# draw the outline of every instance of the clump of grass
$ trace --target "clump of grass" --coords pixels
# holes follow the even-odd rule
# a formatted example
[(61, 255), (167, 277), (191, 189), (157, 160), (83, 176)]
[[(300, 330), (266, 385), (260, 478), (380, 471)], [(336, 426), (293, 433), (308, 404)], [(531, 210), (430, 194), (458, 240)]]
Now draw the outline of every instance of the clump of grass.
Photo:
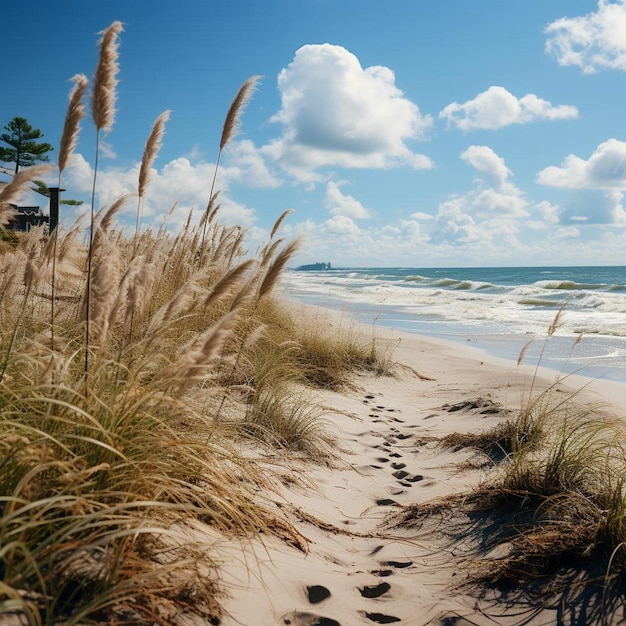
[(389, 375), (393, 370), (392, 347), (385, 345), (374, 336), (370, 337), (361, 333), (352, 325), (344, 325), (342, 321), (332, 322), (321, 317), (308, 317), (306, 323), (285, 322), (290, 325), (289, 332), (296, 345), (294, 356), (308, 384), (319, 388), (336, 390), (350, 384), (350, 378), (355, 371), (373, 372), (377, 375)]

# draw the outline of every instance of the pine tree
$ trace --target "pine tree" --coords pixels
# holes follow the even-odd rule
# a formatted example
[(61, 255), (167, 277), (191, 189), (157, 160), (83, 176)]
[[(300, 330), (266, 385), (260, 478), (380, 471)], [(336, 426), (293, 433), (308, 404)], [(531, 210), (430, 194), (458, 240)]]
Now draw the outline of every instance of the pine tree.
[(10, 146), (9, 148), (0, 147), (0, 161), (6, 163), (15, 163), (14, 175), (18, 173), (20, 167), (28, 167), (35, 164), (38, 161), (48, 161), (49, 159), (46, 153), (53, 150), (53, 146), (48, 143), (34, 141), (43, 137), (43, 133), (38, 129), (33, 129), (26, 118), (19, 117), (15, 117), (4, 127), (8, 132), (0, 135), (0, 140)]

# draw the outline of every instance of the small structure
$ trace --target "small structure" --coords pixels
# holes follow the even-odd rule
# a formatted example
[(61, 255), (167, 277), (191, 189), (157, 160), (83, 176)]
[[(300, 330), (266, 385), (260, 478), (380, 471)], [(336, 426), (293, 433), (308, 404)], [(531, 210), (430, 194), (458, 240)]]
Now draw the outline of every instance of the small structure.
[(34, 227), (44, 224), (49, 224), (49, 217), (44, 215), (39, 206), (21, 207), (11, 204), (9, 205), (14, 213), (6, 227), (6, 230), (28, 232)]
[(326, 263), (322, 262), (312, 264), (302, 265), (295, 268), (296, 271), (327, 271), (332, 269), (330, 262)]

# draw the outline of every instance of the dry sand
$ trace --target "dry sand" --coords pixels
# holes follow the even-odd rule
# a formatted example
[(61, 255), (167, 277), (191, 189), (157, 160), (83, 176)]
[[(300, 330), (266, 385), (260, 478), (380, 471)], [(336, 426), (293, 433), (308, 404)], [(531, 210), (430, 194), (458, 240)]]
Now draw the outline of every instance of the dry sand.
[[(323, 403), (329, 431), (336, 436), (341, 458), (330, 466), (284, 457), (266, 460), (284, 475), (283, 487), (268, 496), (278, 512), (295, 525), (303, 537), (299, 547), (272, 537), (242, 545), (225, 539), (216, 539), (212, 549), (221, 559), (222, 584), (230, 596), (225, 603), (225, 626), (337, 626), (393, 624), (417, 626), (429, 624), (541, 624), (572, 623), (563, 618), (563, 607), (538, 607), (505, 600), (486, 591), (465, 586), (475, 545), (471, 539), (450, 541), (451, 515), (435, 516), (416, 529), (381, 528), (384, 518), (406, 506), (469, 490), (494, 471), (489, 464), (480, 463), (475, 451), (439, 447), (435, 439), (452, 432), (468, 433), (485, 431), (507, 417), (505, 409), (516, 409), (529, 388), (553, 384), (558, 374), (543, 369), (537, 379), (534, 368), (519, 368), (512, 362), (494, 359), (472, 348), (386, 329), (375, 330), (380, 340), (394, 343), (394, 360), (401, 364), (395, 377), (355, 376), (353, 388), (341, 393), (325, 392), (317, 399)], [(557, 394), (586, 386), (578, 402), (624, 402), (626, 386), (570, 378), (554, 387)], [(625, 406), (612, 407), (616, 414), (626, 415)]]

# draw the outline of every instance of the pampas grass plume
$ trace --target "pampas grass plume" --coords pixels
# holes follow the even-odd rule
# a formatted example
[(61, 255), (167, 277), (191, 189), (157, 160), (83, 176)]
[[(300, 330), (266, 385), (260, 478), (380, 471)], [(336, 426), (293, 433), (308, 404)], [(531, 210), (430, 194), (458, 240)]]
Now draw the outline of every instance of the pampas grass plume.
[(29, 182), (42, 176), (50, 170), (52, 166), (45, 164), (41, 164), (22, 169), (14, 176), (10, 182), (0, 189), (0, 206), (14, 202)]
[(150, 179), (150, 171), (157, 155), (161, 147), (165, 124), (168, 120), (171, 113), (171, 110), (166, 110), (156, 119), (144, 149), (142, 160), (140, 168), (138, 187), (138, 194), (140, 198), (143, 197), (145, 189)]
[(260, 285), (258, 294), (260, 298), (270, 293), (276, 284), (287, 262), (297, 250), (301, 243), (300, 239), (296, 239), (288, 244), (278, 255), (269, 267)]
[(58, 165), (59, 173), (65, 169), (76, 146), (81, 122), (85, 115), (83, 99), (86, 88), (88, 84), (88, 80), (86, 76), (82, 74), (77, 74), (71, 80), (75, 83), (70, 95), (69, 104), (65, 119), (63, 133), (61, 138)]
[(220, 151), (236, 134), (239, 127), (239, 121), (245, 107), (253, 93), (260, 78), (259, 76), (253, 76), (246, 81), (242, 86), (231, 104), (228, 111), (223, 128), (220, 143)]
[(93, 80), (93, 88), (91, 100), (91, 104), (93, 119), (97, 129), (107, 132), (111, 130), (114, 121), (116, 97), (117, 75), (119, 70), (118, 59), (119, 33), (123, 31), (123, 24), (119, 21), (114, 21), (109, 27), (102, 32), (102, 37), (100, 41), (100, 47), (99, 60)]

